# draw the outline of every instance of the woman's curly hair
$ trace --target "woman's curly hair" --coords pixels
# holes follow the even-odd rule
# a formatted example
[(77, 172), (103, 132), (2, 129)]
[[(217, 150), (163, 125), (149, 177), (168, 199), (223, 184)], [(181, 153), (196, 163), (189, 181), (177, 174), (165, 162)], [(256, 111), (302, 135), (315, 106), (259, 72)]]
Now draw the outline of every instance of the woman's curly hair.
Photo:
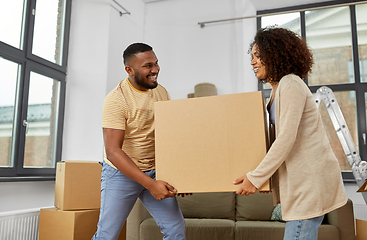
[(258, 49), (260, 61), (262, 62), (266, 69), (267, 79), (261, 80), (258, 81), (263, 83), (270, 82), (268, 83), (279, 82), (283, 76), (293, 73), (304, 80), (311, 71), (313, 63), (313, 57), (311, 52), (304, 41), (295, 33), (287, 29), (275, 27), (268, 27), (259, 29), (250, 46), (249, 52), (251, 53), (252, 47), (256, 44)]

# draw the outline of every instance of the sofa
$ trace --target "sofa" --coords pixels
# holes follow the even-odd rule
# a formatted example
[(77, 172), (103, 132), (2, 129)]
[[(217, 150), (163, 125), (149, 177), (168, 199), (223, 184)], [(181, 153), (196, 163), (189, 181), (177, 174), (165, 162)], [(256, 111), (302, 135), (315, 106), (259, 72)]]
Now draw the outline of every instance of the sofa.
[[(184, 197), (176, 196), (185, 219), (187, 240), (242, 240), (246, 239), (253, 240), (282, 240), (284, 232), (285, 224), (281, 218), (280, 210), (281, 206), (273, 206), (272, 194), (258, 193), (248, 196), (241, 196), (231, 192), (223, 193), (196, 193)], [(355, 240), (355, 233), (353, 207), (352, 201), (349, 199), (346, 205), (327, 214), (318, 232), (318, 240)], [(159, 228), (153, 219), (141, 203), (137, 201), (127, 221), (127, 240), (156, 240), (164, 238)]]

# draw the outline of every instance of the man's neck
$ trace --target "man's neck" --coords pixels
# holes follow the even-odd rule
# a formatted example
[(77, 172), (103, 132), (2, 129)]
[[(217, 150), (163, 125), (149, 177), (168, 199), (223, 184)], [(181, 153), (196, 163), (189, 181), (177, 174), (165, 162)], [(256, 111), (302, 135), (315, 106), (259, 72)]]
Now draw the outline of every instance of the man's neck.
[(131, 87), (132, 87), (136, 90), (142, 92), (147, 92), (149, 89), (142, 88), (142, 87), (137, 84), (136, 84), (135, 80), (130, 80), (132, 79), (129, 75), (128, 79), (127, 79)]

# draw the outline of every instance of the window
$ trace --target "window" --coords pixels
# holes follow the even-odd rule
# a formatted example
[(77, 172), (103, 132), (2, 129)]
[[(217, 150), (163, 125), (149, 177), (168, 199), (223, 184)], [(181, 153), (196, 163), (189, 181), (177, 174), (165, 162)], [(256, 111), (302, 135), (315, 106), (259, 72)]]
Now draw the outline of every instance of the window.
[[(354, 1), (334, 1), (332, 6), (327, 6), (331, 2), (312, 4), (282, 9), (261, 11), (257, 13), (260, 15), (267, 14), (275, 14), (266, 17), (262, 17), (260, 22), (262, 27), (276, 24), (281, 27), (289, 29), (297, 33), (304, 38), (312, 51), (315, 63), (311, 73), (306, 81), (311, 91), (315, 92), (322, 86), (326, 86), (332, 89), (340, 107), (352, 137), (362, 159), (367, 159), (366, 132), (366, 121), (367, 71), (367, 20), (366, 16), (367, 4), (360, 4)], [(351, 169), (330, 119), (325, 106), (321, 103), (319, 109), (332, 147), (339, 161), (344, 179), (354, 181), (354, 179)], [(269, 97), (270, 93), (270, 87), (259, 83), (259, 89), (263, 91), (265, 97)], [(280, 12), (289, 12), (285, 14)]]
[(0, 4), (0, 150), (0, 181), (14, 181), (27, 179), (34, 180), (41, 180), (54, 179), (56, 162), (60, 161), (64, 103), (65, 99), (65, 84), (71, 0), (12, 0)]

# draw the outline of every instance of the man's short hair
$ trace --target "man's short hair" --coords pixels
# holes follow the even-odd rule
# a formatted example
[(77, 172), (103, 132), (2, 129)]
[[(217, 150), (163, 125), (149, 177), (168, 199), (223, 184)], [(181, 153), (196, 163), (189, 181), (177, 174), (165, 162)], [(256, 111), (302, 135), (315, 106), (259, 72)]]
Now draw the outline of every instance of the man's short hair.
[(133, 43), (127, 47), (123, 53), (123, 62), (126, 67), (128, 60), (136, 54), (139, 53), (148, 51), (152, 51), (153, 49), (152, 47), (144, 43)]

